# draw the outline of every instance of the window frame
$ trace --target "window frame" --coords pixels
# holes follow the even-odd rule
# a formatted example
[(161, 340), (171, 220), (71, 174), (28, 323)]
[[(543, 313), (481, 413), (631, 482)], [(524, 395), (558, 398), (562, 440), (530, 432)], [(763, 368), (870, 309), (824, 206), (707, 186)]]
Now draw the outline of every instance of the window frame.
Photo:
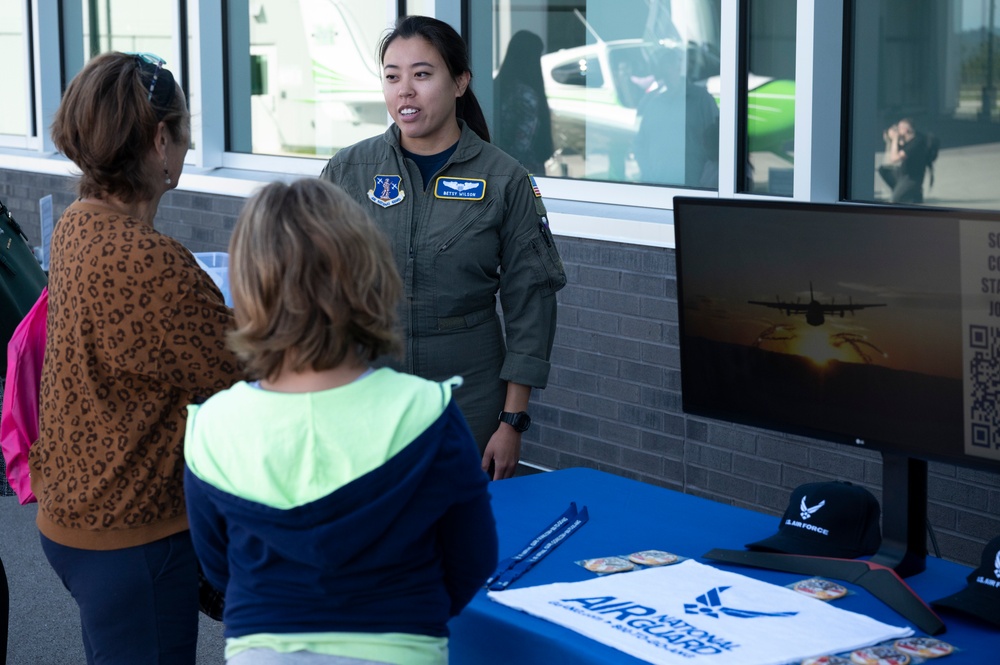
[[(734, 198), (771, 198), (765, 195), (737, 193), (739, 91), (741, 34), (739, 16), (747, 0), (721, 0), (720, 50), (721, 68), (719, 183), (717, 191), (625, 183), (538, 177), (555, 234), (662, 247), (673, 247), (673, 197), (677, 195)], [(176, 0), (173, 4), (174, 35), (187, 34), (187, 45), (176, 39), (171, 57), (181, 77), (186, 73), (193, 120), (192, 134), (193, 148), (187, 156), (179, 190), (245, 197), (264, 182), (318, 175), (326, 161), (321, 158), (273, 156), (226, 152), (226, 75), (223, 67), (226, 44), (223, 3), (212, 0)], [(841, 199), (843, 97), (845, 49), (845, 0), (797, 0), (795, 152), (793, 200), (836, 201)], [(61, 99), (62, 48), (57, 3), (30, 0), (35, 127), (46, 129), (14, 146), (0, 136), (0, 151), (19, 157), (14, 168), (45, 173), (73, 174), (74, 166), (55, 152), (46, 128)], [(467, 38), (476, 39), (476, 27), (469, 25), (470, 0), (382, 1), (388, 17), (409, 12), (434, 15), (462, 29)], [(41, 49), (38, 45), (55, 43), (60, 47)]]
[(9, 148), (28, 149), (37, 147), (36, 95), (37, 87), (34, 82), (34, 71), (38, 39), (34, 32), (37, 21), (32, 20), (33, 12), (32, 3), (25, 0), (21, 0), (22, 16), (22, 34), (24, 38), (23, 50), (24, 70), (24, 80), (30, 84), (24, 99), (25, 123), (21, 133), (11, 134), (0, 133), (0, 148)]

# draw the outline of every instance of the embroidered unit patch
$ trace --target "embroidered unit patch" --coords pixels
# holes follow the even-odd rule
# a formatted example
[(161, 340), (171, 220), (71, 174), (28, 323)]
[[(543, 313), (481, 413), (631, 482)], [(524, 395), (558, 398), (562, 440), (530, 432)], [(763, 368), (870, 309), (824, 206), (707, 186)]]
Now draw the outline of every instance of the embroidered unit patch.
[(368, 191), (368, 197), (374, 203), (384, 208), (400, 203), (405, 197), (405, 192), (401, 185), (401, 175), (376, 175), (374, 178), (374, 184), (373, 189)]

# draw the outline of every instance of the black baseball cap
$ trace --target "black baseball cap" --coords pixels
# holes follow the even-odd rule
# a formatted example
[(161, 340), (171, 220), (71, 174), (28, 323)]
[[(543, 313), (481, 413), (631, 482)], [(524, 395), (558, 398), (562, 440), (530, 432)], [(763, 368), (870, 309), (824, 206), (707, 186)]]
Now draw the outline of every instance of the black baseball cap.
[(966, 588), (952, 595), (930, 602), (935, 608), (946, 608), (977, 617), (1000, 627), (1000, 535), (987, 543), (983, 551), (980, 566), (966, 577), (968, 584)]
[(877, 498), (863, 487), (844, 481), (805, 483), (791, 492), (788, 506), (780, 521), (777, 534), (745, 546), (752, 550), (840, 558), (854, 558), (875, 553), (881, 544), (880, 519), (880, 507)]

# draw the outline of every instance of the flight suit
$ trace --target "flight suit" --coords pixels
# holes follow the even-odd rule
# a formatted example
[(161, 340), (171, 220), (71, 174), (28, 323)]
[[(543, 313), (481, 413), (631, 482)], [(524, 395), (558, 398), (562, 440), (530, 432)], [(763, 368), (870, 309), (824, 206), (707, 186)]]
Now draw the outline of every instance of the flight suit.
[[(458, 374), (465, 383), (454, 393), (482, 452), (497, 427), (497, 416), (503, 408), (507, 381), (544, 389), (550, 371), (549, 359), (556, 327), (556, 292), (566, 284), (564, 269), (550, 231), (540, 193), (523, 166), (460, 122), (462, 132), (454, 154), (425, 188), (417, 165), (403, 156), (395, 124), (383, 134), (339, 151), (324, 168), (321, 177), (341, 186), (366, 208), (389, 239), (406, 292), (400, 311), (405, 338), (405, 359), (394, 367), (437, 382)], [(495, 305), (498, 290), (503, 314), (503, 323)]]

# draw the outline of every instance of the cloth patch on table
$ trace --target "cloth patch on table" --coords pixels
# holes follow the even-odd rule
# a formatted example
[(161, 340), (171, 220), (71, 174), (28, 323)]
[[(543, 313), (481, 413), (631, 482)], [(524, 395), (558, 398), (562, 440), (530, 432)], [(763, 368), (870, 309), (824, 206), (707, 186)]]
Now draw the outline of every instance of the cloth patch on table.
[(672, 566), (646, 569), (626, 575), (612, 575), (575, 583), (558, 583), (489, 593), (489, 599), (553, 622), (648, 662), (670, 665), (674, 663), (724, 665), (779, 665), (813, 656), (854, 649), (913, 634), (909, 627), (896, 627), (822, 603), (785, 588), (689, 560)]

